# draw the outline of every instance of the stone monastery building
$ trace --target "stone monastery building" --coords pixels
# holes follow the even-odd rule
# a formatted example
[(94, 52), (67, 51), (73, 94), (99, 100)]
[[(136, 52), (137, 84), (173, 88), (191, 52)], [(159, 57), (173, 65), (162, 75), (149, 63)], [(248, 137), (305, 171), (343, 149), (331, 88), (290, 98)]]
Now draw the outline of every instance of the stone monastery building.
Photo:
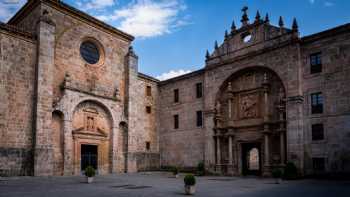
[(288, 162), (294, 162), (301, 175), (325, 173), (350, 173), (350, 23), (309, 36), (300, 38), (296, 19), (291, 27), (285, 27), (281, 17), (278, 26), (271, 25), (268, 16), (261, 18), (259, 13), (250, 21), (245, 7), (239, 29), (233, 23), (230, 32), (226, 32), (224, 42), (220, 45), (216, 43), (214, 52), (207, 54), (204, 68), (163, 82), (138, 72), (138, 58), (131, 46), (133, 37), (90, 16), (58, 0), (29, 0), (7, 24), (0, 23), (0, 176), (34, 175), (41, 176), (80, 175), (87, 165), (92, 165), (101, 174), (156, 170), (171, 166), (178, 166), (184, 169), (194, 169), (201, 160), (208, 171), (229, 175), (239, 175), (252, 174), (268, 176), (274, 167), (282, 167)]

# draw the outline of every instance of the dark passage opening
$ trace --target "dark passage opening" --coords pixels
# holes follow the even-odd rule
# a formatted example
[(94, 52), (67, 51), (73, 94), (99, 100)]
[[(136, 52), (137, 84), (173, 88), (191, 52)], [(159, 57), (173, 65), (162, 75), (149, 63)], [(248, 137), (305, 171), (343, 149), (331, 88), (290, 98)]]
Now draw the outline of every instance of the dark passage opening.
[(81, 171), (84, 171), (88, 166), (92, 166), (96, 171), (97, 169), (97, 154), (98, 154), (97, 150), (97, 146), (95, 145), (88, 145), (82, 144), (81, 147)]
[(258, 176), (261, 175), (261, 157), (260, 144), (258, 143), (249, 143), (245, 144), (242, 144), (242, 159), (243, 175), (254, 175)]

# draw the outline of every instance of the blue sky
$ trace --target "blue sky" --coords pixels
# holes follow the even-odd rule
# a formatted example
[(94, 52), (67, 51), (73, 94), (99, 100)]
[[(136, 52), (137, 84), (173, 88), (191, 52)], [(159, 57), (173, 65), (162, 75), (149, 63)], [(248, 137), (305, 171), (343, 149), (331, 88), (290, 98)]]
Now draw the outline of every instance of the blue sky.
[[(278, 16), (283, 16), (286, 27), (290, 27), (293, 17), (297, 18), (300, 31), (302, 36), (308, 35), (350, 22), (350, 1), (346, 0), (62, 0), (65, 2), (137, 37), (133, 45), (139, 57), (139, 68), (140, 72), (164, 79), (202, 68), (204, 64), (206, 50), (212, 51), (215, 40), (222, 43), (225, 29), (229, 29), (233, 19), (240, 27), (241, 9), (244, 5), (249, 7), (248, 13), (251, 20), (255, 17), (256, 9), (264, 16), (268, 11), (272, 24), (278, 24)], [(5, 21), (16, 12), (16, 11), (26, 0), (0, 0), (0, 20)]]

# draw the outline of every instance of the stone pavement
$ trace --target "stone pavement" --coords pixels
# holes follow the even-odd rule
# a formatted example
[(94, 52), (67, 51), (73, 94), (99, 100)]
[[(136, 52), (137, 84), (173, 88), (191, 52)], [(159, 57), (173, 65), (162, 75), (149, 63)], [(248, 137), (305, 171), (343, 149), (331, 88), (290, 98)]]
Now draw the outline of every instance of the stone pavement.
[[(85, 177), (20, 177), (0, 178), (0, 197), (97, 197), (154, 197), (177, 196), (184, 196), (183, 181), (183, 177), (176, 179), (167, 173), (155, 172), (151, 173), (125, 174), (118, 175), (100, 176), (95, 178), (95, 182), (92, 184), (85, 183)], [(282, 184), (274, 184), (273, 179), (266, 179), (251, 177), (197, 177), (197, 192), (195, 196), (220, 197), (226, 197), (233, 196), (246, 197), (250, 196), (257, 197), (304, 197), (320, 197), (324, 196), (345, 197), (350, 196), (350, 181), (335, 181), (313, 180), (283, 181)]]

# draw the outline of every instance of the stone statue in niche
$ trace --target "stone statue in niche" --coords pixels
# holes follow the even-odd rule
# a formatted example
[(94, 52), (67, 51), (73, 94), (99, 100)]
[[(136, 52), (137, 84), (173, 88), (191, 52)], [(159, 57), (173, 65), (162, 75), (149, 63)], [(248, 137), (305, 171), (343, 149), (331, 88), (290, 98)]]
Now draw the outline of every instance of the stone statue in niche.
[(249, 118), (256, 118), (258, 115), (258, 95), (256, 94), (249, 94), (245, 95), (241, 95), (240, 100), (240, 117), (244, 119)]

